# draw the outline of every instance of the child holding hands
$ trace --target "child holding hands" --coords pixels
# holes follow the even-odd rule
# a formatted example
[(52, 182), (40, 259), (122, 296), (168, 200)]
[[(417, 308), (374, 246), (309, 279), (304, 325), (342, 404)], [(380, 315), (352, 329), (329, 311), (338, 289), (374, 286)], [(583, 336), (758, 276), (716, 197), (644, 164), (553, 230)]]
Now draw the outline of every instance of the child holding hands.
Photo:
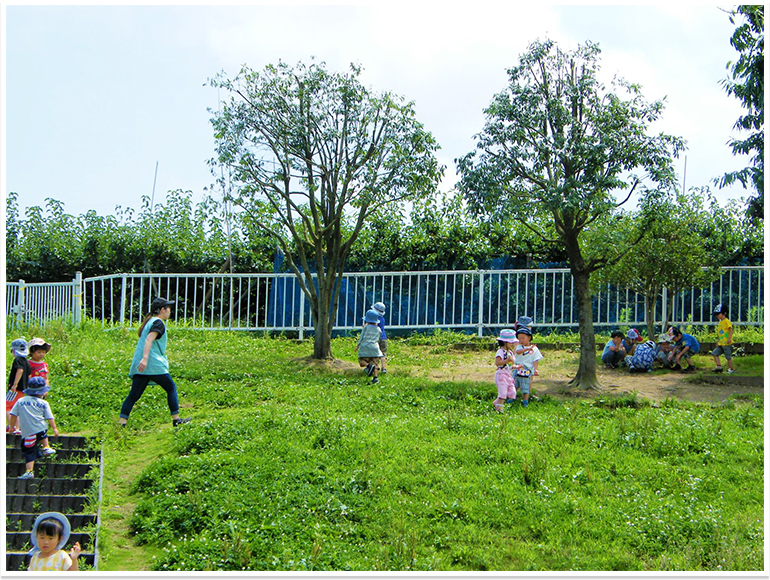
[[(21, 429), (21, 440), (20, 445), (26, 465), (26, 471), (18, 479), (30, 479), (34, 477), (34, 466), (37, 459), (43, 456), (54, 454), (56, 451), (49, 446), (47, 431), (48, 423), (57, 437), (59, 433), (50, 406), (43, 398), (50, 389), (41, 377), (32, 377), (29, 382), (23, 396), (11, 409), (10, 414), (18, 419)], [(42, 449), (37, 448), (39, 443)]]
[(495, 361), (497, 368), (495, 375), (495, 382), (497, 389), (497, 398), (493, 401), (493, 405), (496, 411), (502, 412), (507, 399), (516, 399), (516, 390), (511, 369), (517, 369), (521, 366), (514, 364), (515, 356), (514, 346), (518, 341), (515, 332), (509, 329), (502, 329), (497, 340), (499, 348), (496, 354)]

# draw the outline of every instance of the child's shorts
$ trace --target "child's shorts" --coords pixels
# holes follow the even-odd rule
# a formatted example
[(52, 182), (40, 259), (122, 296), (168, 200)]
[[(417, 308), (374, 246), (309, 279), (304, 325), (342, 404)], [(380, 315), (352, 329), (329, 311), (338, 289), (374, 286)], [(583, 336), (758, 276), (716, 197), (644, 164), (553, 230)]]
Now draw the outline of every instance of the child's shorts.
[(732, 356), (732, 345), (719, 345), (710, 353), (714, 356), (719, 356), (724, 354), (726, 360), (731, 360)]
[(6, 413), (10, 412), (16, 402), (24, 396), (23, 392), (16, 391), (15, 393), (9, 389), (6, 394)]
[(373, 364), (379, 371), (380, 368), (380, 363), (381, 361), (379, 357), (359, 357), (359, 363)]
[(23, 454), (25, 463), (36, 461), (38, 459), (43, 456), (38, 445), (39, 441), (47, 437), (47, 431), (43, 431), (36, 434), (21, 438), (20, 446)]
[(526, 377), (517, 375), (515, 378), (515, 386), (518, 392), (522, 394), (530, 394), (530, 385), (531, 377), (529, 376)]

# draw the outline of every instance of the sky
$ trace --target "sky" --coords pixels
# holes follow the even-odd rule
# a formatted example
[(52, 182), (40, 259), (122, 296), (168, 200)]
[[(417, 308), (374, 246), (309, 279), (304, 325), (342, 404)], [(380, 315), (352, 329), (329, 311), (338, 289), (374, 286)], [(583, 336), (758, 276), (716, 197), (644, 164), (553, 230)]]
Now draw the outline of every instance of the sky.
[(605, 5), (553, 5), (510, 2), (436, 3), (415, 1), (407, 3), (224, 6), (188, 5), (3, 5), (2, 193), (17, 192), (21, 211), (52, 198), (63, 203), (65, 212), (77, 216), (94, 209), (100, 216), (114, 213), (116, 207), (139, 209), (143, 195), (163, 204), (168, 190), (190, 190), (196, 203), (208, 193), (221, 196), (221, 190), (205, 191), (214, 181), (206, 161), (215, 155), (210, 109), (216, 110), (223, 95), (206, 83), (221, 72), (233, 78), (244, 64), (255, 70), (280, 60), (292, 65), (315, 57), (333, 71), (345, 71), (352, 61), (363, 66), (362, 83), (376, 92), (391, 91), (415, 102), (417, 117), (440, 143), (439, 162), (447, 167), (441, 190), (446, 192), (456, 183), (455, 160), (472, 150), (484, 123), (483, 110), (507, 84), (506, 69), (515, 65), (532, 41), (549, 38), (568, 50), (590, 39), (602, 49), (602, 72), (606, 84), (616, 74), (641, 85), (646, 100), (665, 99), (666, 109), (653, 130), (680, 136), (688, 142), (688, 150), (676, 163), (679, 180), (686, 188), (709, 185), (722, 204), (750, 194), (739, 186), (719, 191), (712, 184), (713, 178), (748, 165), (748, 157), (734, 157), (727, 143), (730, 137), (741, 137), (732, 127), (743, 111), (738, 100), (727, 95), (719, 82), (727, 76), (726, 64), (738, 56), (728, 41), (735, 27), (725, 13), (732, 5), (695, 6), (676, 3), (647, 6)]

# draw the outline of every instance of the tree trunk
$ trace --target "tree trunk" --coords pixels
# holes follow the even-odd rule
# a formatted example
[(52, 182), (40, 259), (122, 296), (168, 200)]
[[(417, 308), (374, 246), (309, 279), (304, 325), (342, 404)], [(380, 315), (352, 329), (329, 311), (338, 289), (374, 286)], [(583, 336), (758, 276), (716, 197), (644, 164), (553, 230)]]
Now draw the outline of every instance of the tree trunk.
[(313, 359), (320, 360), (329, 360), (333, 359), (331, 344), (332, 321), (330, 319), (330, 305), (333, 288), (333, 284), (329, 284), (327, 279), (322, 279), (321, 276), (326, 276), (325, 272), (318, 272), (318, 285), (316, 301), (313, 309), (314, 331), (314, 344)]
[(654, 317), (653, 308), (653, 304), (648, 292), (645, 296), (645, 314), (648, 334), (649, 340), (655, 341)]
[(596, 375), (596, 348), (593, 324), (593, 313), (591, 296), (589, 286), (589, 274), (583, 271), (577, 271), (571, 266), (578, 306), (579, 331), (580, 339), (580, 355), (579, 364), (576, 376), (569, 383), (570, 387), (584, 389), (601, 390)]

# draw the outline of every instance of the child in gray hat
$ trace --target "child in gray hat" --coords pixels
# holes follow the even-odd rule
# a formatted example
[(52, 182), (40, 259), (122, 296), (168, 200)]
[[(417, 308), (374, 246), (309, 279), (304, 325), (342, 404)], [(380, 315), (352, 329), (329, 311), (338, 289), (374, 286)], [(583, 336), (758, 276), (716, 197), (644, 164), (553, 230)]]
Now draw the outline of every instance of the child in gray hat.
[[(18, 419), (21, 430), (21, 440), (20, 445), (26, 465), (26, 471), (18, 479), (29, 479), (34, 477), (34, 466), (37, 459), (44, 456), (54, 454), (55, 450), (49, 446), (47, 431), (48, 423), (57, 437), (59, 433), (50, 406), (43, 398), (50, 389), (42, 377), (32, 377), (29, 382), (23, 396), (11, 409), (10, 414)], [(39, 443), (42, 449), (37, 448)]]

